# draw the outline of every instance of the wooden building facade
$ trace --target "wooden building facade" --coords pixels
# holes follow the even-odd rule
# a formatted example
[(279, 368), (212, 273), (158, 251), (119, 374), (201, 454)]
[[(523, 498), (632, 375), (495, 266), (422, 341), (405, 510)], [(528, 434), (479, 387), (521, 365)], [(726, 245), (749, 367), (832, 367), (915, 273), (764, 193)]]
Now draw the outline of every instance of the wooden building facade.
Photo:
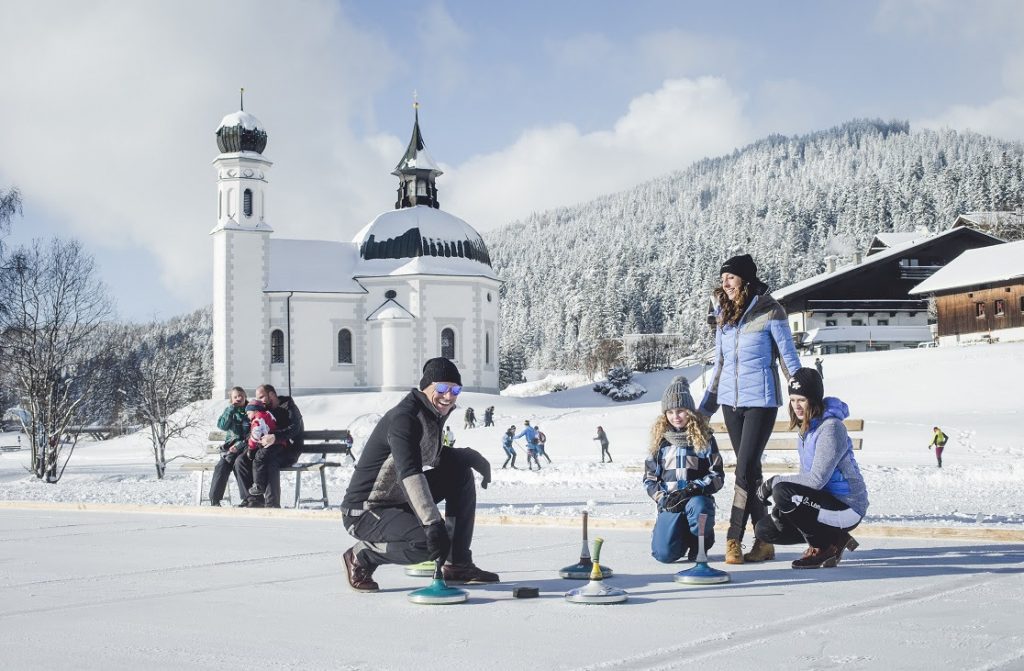
[(936, 295), (935, 299), (938, 317), (937, 333), (940, 338), (945, 337), (974, 334), (988, 334), (993, 338), (999, 337), (998, 331), (1013, 328), (1024, 328), (1024, 281), (1019, 280), (988, 287), (944, 295)]

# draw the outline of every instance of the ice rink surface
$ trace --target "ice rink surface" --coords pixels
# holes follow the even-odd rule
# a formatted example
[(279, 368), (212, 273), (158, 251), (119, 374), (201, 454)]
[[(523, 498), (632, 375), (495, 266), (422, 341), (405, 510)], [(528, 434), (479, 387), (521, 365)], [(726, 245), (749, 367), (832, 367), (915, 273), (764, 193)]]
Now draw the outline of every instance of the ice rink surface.
[[(381, 567), (375, 575), (383, 591), (364, 595), (348, 589), (339, 558), (351, 542), (336, 517), (263, 514), (241, 510), (153, 508), (160, 513), (0, 507), (0, 657), (4, 669), (592, 669), (1024, 669), (1024, 545), (1014, 540), (883, 536), (866, 526), (856, 534), (862, 545), (837, 568), (799, 571), (788, 567), (804, 547), (781, 547), (777, 561), (726, 567), (719, 547), (710, 552), (712, 566), (730, 570), (731, 584), (690, 588), (674, 583), (673, 574), (692, 564), (661, 565), (649, 556), (649, 530), (591, 527), (591, 538), (605, 538), (602, 560), (616, 571), (609, 583), (629, 591), (629, 601), (621, 605), (581, 605), (565, 602), (564, 593), (583, 584), (558, 578), (557, 569), (577, 561), (581, 544), (579, 526), (477, 525), (474, 547), (475, 563), (501, 574), (501, 584), (469, 587), (470, 600), (463, 605), (425, 606), (408, 603), (407, 592), (427, 584), (394, 566)], [(511, 597), (514, 586), (538, 586), (540, 598), (524, 600)]]

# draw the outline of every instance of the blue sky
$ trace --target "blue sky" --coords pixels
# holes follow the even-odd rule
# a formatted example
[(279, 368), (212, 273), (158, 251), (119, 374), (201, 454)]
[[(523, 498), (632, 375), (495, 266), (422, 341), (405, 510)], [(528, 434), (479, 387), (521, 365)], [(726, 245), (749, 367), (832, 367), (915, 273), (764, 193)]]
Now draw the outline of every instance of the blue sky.
[(485, 232), (536, 210), (577, 203), (730, 151), (769, 133), (802, 134), (858, 117), (907, 118), (914, 128), (951, 126), (1018, 140), (1024, 138), (1024, 45), (1014, 36), (1024, 25), (1024, 3), (931, 0), (879, 2), (450, 2), (216, 1), (74, 2), (0, 0), (0, 185), (21, 188), (26, 209), (8, 243), (49, 235), (79, 238), (96, 257), (123, 317), (140, 320), (177, 314), (210, 302), (210, 230), (215, 218), (214, 136), (220, 117), (237, 109), (237, 88), (246, 86), (246, 109), (261, 119), (270, 136), (270, 222), (280, 237), (347, 239), (393, 202), (395, 182), (390, 173), (410, 136), (412, 91), (418, 91), (426, 145), (447, 173), (439, 179), (442, 206)]

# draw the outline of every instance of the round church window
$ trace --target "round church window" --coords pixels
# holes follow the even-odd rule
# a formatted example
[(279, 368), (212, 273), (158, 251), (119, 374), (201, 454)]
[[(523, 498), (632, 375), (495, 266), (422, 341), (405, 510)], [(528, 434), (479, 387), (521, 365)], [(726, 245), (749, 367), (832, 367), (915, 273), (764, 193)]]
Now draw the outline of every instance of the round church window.
[(387, 290), (385, 293), (385, 298), (388, 299), (393, 299), (397, 297), (397, 292), (393, 290)]

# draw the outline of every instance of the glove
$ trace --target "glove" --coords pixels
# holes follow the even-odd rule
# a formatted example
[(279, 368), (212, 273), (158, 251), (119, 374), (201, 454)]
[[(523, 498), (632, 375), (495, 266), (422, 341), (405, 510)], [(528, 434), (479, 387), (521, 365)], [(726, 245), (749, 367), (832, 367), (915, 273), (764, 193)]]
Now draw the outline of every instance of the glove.
[(440, 521), (429, 525), (424, 528), (429, 553), (428, 560), (447, 559), (450, 550), (451, 544), (447, 528), (444, 522)]
[(759, 501), (767, 506), (769, 500), (772, 496), (772, 490), (777, 476), (773, 476), (770, 478), (762, 482), (758, 488), (756, 495)]
[(491, 480), (491, 467), (489, 461), (481, 454), (477, 451), (471, 448), (459, 448), (456, 452), (461, 462), (467, 465), (479, 473), (482, 477), (481, 488), (486, 489)]
[(682, 490), (676, 490), (662, 497), (662, 512), (679, 513), (684, 512), (686, 502), (688, 498)]
[(704, 486), (698, 482), (690, 481), (682, 491), (685, 498), (691, 498), (694, 496), (702, 495), (706, 492)]
[(718, 397), (717, 393), (713, 393), (709, 391), (705, 393), (705, 394), (697, 411), (701, 414), (707, 417), (713, 416), (720, 406), (718, 402)]

